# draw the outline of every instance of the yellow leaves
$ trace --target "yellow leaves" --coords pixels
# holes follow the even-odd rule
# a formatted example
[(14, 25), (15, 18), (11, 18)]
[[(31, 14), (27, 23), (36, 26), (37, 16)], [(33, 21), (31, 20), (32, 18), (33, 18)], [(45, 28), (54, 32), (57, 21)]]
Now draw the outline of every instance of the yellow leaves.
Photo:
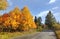
[[(25, 32), (25, 30), (29, 30), (31, 28), (36, 28), (36, 26), (34, 22), (31, 14), (27, 6), (25, 6), (21, 11), (18, 7), (14, 7), (16, 8), (8, 13), (10, 14), (5, 14), (1, 17), (3, 18), (0, 18), (0, 23), (1, 21), (4, 26), (12, 26), (15, 30), (20, 24), (21, 26), (21, 23), (23, 28), (22, 28)], [(6, 8), (8, 5), (7, 0), (0, 0), (0, 10), (2, 10), (6, 9)], [(4, 22), (2, 22), (2, 21), (3, 21)]]
[(37, 28), (36, 24), (33, 22), (32, 24), (32, 28)]
[(23, 29), (24, 31), (28, 31), (29, 30), (29, 26), (24, 26)]
[[(23, 8), (21, 12), (17, 6), (15, 9), (9, 12), (9, 14), (5, 14), (4, 13), (3, 18), (7, 20), (4, 21), (4, 23), (2, 23), (6, 26), (12, 26), (13, 29), (18, 29), (16, 28), (20, 27), (20, 29), (26, 31), (33, 28), (36, 28), (36, 26), (33, 20), (33, 18), (28, 8), (26, 7)], [(8, 19), (6, 19), (6, 18), (7, 18)]]
[(11, 20), (11, 24), (14, 29), (17, 28), (19, 23), (17, 22), (15, 21), (17, 20)]
[(7, 0), (0, 0), (0, 10), (2, 10), (6, 9), (8, 5)]
[(6, 20), (4, 23), (5, 26), (9, 26), (10, 24), (10, 22), (9, 24), (10, 20)]
[(4, 23), (4, 26), (10, 26), (11, 25), (11, 21), (13, 19), (10, 17), (8, 17), (8, 19), (4, 21), (3, 25)]
[[(25, 6), (22, 10), (23, 15), (25, 15), (22, 17), (26, 19), (21, 20), (24, 22), (23, 20), (27, 20), (25, 21), (24, 25), (26, 28), (27, 29), (26, 25), (27, 26), (28, 26), (28, 28), (36, 28), (36, 26), (33, 20), (33, 18), (28, 8), (28, 7)], [(28, 24), (28, 25), (27, 25), (27, 24)]]
[(15, 12), (16, 16), (19, 12), (20, 15), (21, 12), (19, 8), (18, 7), (14, 7), (16, 8), (12, 11)]

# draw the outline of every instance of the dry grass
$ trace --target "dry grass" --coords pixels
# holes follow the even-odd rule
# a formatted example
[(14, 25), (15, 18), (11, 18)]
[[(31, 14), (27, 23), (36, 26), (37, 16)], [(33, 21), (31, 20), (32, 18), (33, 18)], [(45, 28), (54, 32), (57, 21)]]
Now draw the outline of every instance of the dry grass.
[(60, 30), (57, 30), (56, 33), (58, 39), (60, 39)]
[(1, 32), (0, 35), (0, 39), (9, 39), (13, 37), (20, 36), (31, 34), (37, 31), (32, 31), (30, 32), (15, 32), (11, 33), (7, 32)]

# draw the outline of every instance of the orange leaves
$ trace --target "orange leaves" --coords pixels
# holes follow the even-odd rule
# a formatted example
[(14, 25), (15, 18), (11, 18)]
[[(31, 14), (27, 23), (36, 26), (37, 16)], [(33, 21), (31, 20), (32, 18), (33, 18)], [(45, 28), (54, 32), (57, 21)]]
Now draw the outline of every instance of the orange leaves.
[(4, 21), (8, 19), (9, 15), (5, 13), (4, 15), (3, 13), (2, 20), (3, 21)]
[(15, 21), (17, 20), (11, 20), (11, 24), (14, 29), (16, 29), (17, 28), (19, 23), (17, 22)]
[[(3, 25), (8, 26), (12, 26), (13, 29), (18, 29), (16, 28), (20, 27), (20, 29), (25, 31), (31, 29), (32, 28), (36, 28), (36, 26), (33, 20), (33, 18), (28, 8), (26, 7), (24, 7), (21, 11), (17, 6), (15, 9), (11, 11), (7, 14), (2, 15), (2, 21), (4, 21)], [(1, 19), (1, 18), (0, 17), (0, 19)]]
[(10, 26), (10, 23), (9, 22), (11, 21), (7, 20), (4, 22), (5, 27), (6, 26)]

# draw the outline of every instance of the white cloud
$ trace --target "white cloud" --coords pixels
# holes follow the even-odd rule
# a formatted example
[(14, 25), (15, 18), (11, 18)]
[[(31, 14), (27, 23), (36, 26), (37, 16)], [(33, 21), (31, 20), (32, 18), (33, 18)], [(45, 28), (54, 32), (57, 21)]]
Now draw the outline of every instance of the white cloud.
[(49, 3), (50, 4), (56, 2), (56, 0), (50, 0)]
[(40, 12), (37, 16), (39, 17), (40, 15), (41, 17), (46, 16), (49, 11), (47, 10), (48, 11), (44, 11)]
[(60, 22), (60, 13), (59, 12), (57, 13), (52, 14), (55, 16), (56, 20)]
[(60, 7), (53, 7), (52, 10), (55, 10), (59, 8)]
[(43, 11), (38, 14), (37, 17), (40, 17), (38, 16), (42, 17), (42, 23), (46, 22), (45, 21), (45, 18), (49, 11), (47, 10), (45, 11)]

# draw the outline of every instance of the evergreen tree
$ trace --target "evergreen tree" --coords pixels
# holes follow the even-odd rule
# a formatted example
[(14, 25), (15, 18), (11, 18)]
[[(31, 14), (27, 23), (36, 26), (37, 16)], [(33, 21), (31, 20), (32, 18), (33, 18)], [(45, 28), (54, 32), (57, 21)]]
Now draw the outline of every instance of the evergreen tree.
[(37, 22), (37, 18), (36, 15), (34, 21), (36, 25), (38, 21)]
[(51, 12), (50, 10), (46, 17), (45, 22), (45, 23), (48, 27), (49, 28), (51, 29), (56, 22), (56, 20), (52, 13)]
[(42, 25), (41, 21), (42, 21), (41, 17), (38, 17), (38, 21), (37, 19), (38, 23), (38, 26), (41, 26)]

